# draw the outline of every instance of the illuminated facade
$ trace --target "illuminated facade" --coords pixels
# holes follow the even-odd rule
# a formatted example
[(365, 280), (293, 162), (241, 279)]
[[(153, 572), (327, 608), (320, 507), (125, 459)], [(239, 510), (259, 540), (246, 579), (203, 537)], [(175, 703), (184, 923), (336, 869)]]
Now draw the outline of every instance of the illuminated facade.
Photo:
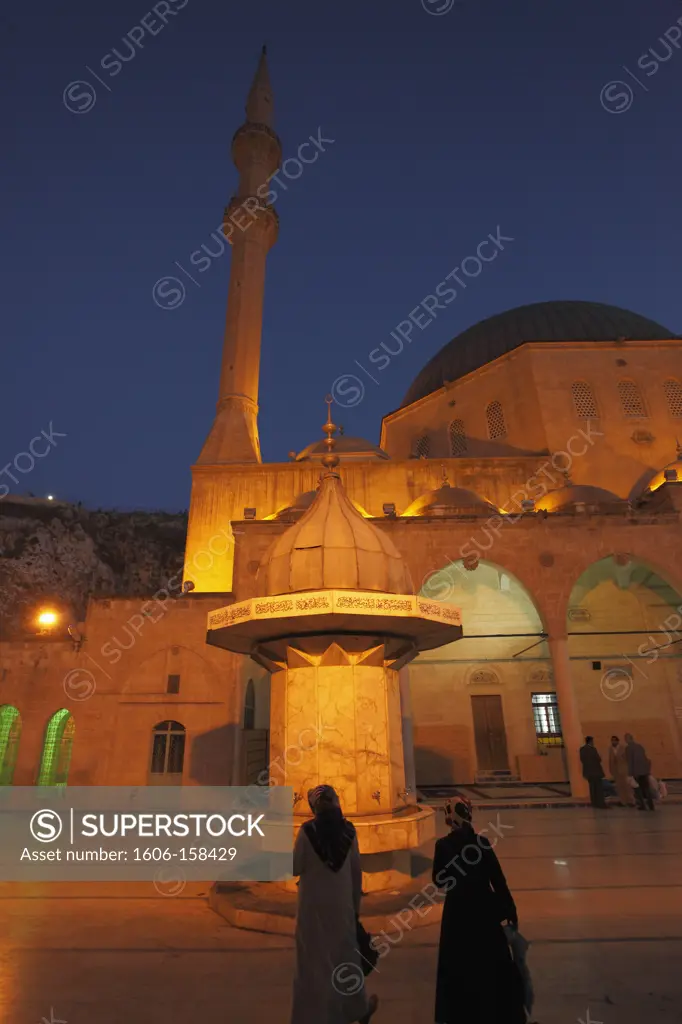
[[(593, 734), (604, 756), (611, 733), (632, 732), (646, 747), (661, 777), (682, 777), (682, 449), (682, 341), (654, 322), (624, 310), (592, 303), (555, 301), (510, 311), (469, 329), (449, 343), (418, 375), (401, 408), (384, 416), (379, 444), (342, 436), (336, 447), (345, 494), (398, 549), (420, 594), (461, 608), (464, 639), (414, 659), (400, 694), (407, 786), (475, 782), (500, 772), (531, 782), (570, 780), (575, 793), (584, 793), (577, 755), (584, 734)], [(263, 55), (233, 149), (241, 184), (228, 209), (228, 228), (237, 210), (248, 211), (248, 227), (229, 232), (233, 250), (217, 416), (193, 472), (185, 573), (188, 593), (147, 601), (92, 601), (79, 640), (4, 644), (0, 729), (0, 777), (5, 784), (60, 783), (66, 767), (70, 784), (130, 785), (181, 780), (187, 784), (226, 784), (285, 774), (269, 756), (269, 674), (247, 657), (206, 646), (207, 613), (260, 595), (259, 568), (269, 549), (310, 506), (318, 489), (324, 445), (315, 441), (288, 463), (262, 463), (258, 433), (258, 386), (266, 256), (277, 235), (277, 217), (263, 196), (282, 153), (274, 131), (272, 92)]]

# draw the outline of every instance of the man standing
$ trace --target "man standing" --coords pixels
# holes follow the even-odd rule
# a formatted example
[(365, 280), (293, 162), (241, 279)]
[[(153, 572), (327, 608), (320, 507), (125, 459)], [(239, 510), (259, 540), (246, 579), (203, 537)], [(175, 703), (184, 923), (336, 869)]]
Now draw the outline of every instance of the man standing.
[(651, 761), (647, 756), (643, 745), (636, 743), (631, 733), (626, 733), (625, 736), (628, 771), (638, 784), (635, 793), (638, 810), (644, 810), (646, 805), (650, 811), (654, 811), (654, 802), (649, 783), (649, 776), (651, 772)]
[(584, 778), (588, 781), (591, 805), (596, 808), (606, 809), (607, 806), (605, 800), (602, 781), (605, 776), (602, 767), (601, 757), (594, 746), (593, 736), (588, 736), (580, 750), (580, 756)]

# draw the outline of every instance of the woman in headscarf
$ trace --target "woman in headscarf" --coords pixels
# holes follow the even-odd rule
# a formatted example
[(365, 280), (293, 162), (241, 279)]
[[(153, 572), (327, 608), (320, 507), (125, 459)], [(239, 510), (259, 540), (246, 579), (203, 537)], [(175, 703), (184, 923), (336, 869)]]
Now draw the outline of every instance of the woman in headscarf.
[(378, 1006), (376, 996), (369, 998), (365, 990), (362, 963), (357, 941), (357, 922), (362, 892), (362, 875), (358, 842), (354, 826), (343, 816), (337, 794), (331, 786), (323, 785), (309, 791), (308, 800), (314, 817), (301, 827), (295, 843), (293, 873), (300, 876), (296, 928), (296, 970), (293, 999), (292, 1024), (367, 1024)]
[(609, 767), (616, 789), (619, 801), (624, 806), (635, 806), (635, 799), (633, 789), (629, 781), (629, 775), (627, 761), (627, 747), (625, 742), (619, 740), (619, 736), (613, 735), (611, 739), (611, 746), (609, 750)]
[(523, 979), (512, 958), (502, 922), (506, 921), (515, 929), (518, 925), (516, 908), (497, 857), (489, 841), (473, 830), (471, 804), (460, 797), (454, 805), (446, 807), (446, 821), (451, 827), (450, 833), (436, 842), (433, 865), (433, 882), (445, 892), (438, 958), (435, 1021), (439, 1024), (526, 1024)]

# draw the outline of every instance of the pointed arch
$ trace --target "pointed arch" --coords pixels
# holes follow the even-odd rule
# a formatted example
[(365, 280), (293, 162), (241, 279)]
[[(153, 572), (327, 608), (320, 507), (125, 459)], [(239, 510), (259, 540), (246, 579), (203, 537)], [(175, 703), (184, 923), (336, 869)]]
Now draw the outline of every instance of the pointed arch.
[(16, 707), (9, 705), (1, 705), (0, 710), (0, 786), (12, 785), (18, 751), (22, 725), (20, 713)]
[(52, 715), (47, 725), (37, 782), (36, 786), (67, 786), (75, 726), (75, 722), (70, 712), (66, 709), (60, 709)]

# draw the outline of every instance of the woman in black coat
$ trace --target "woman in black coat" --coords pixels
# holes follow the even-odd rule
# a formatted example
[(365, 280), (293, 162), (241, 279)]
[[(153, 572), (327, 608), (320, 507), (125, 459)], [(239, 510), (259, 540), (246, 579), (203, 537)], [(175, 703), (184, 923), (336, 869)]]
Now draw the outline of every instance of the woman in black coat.
[(435, 1017), (436, 1024), (526, 1024), (522, 977), (512, 959), (502, 922), (506, 921), (515, 928), (518, 924), (516, 908), (500, 865), (490, 842), (473, 830), (471, 804), (461, 799), (445, 812), (453, 831), (436, 842), (433, 866), (433, 882), (446, 893), (443, 912), (439, 947)]

